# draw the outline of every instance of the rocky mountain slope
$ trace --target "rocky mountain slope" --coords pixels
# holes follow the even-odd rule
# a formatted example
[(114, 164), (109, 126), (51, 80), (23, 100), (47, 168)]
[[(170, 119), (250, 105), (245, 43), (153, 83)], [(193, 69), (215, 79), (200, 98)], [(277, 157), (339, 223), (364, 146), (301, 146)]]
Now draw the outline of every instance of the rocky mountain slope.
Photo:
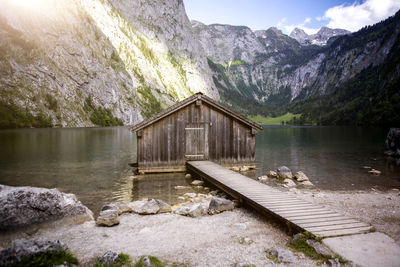
[[(340, 36), (332, 40), (325, 46), (310, 45), (304, 46), (292, 38), (283, 34), (275, 28), (253, 32), (249, 28), (219, 25), (203, 25), (197, 22), (192, 23), (195, 32), (203, 46), (214, 74), (214, 81), (221, 93), (222, 101), (243, 113), (273, 115), (276, 109), (303, 99), (309, 99), (323, 95), (335, 95), (344, 84), (355, 78), (368, 68), (385, 65), (397, 51), (395, 44), (399, 41), (400, 13), (383, 22), (368, 27), (356, 33)], [(229, 50), (225, 49), (208, 48), (213, 43), (215, 48), (222, 43), (231, 43), (233, 47)], [(395, 71), (389, 81), (397, 79), (400, 75)], [(252, 52), (247, 49), (251, 47), (255, 48)], [(341, 103), (347, 102), (344, 97)], [(249, 107), (248, 102), (254, 103)], [(395, 64), (396, 71), (399, 66)], [(321, 29), (323, 33), (327, 29)], [(240, 40), (234, 42), (230, 40)]]
[(322, 46), (327, 44), (329, 39), (332, 37), (340, 36), (343, 35), (350, 34), (350, 32), (346, 30), (342, 29), (333, 29), (326, 27), (322, 27), (317, 33), (309, 35), (303, 30), (298, 28), (293, 29), (289, 36), (297, 40), (300, 44), (305, 45), (312, 45), (310, 44), (318, 45)]
[(45, 125), (78, 126), (125, 124), (133, 124), (200, 90), (215, 99), (220, 99), (211, 77), (211, 73), (202, 48), (191, 33), (191, 25), (186, 15), (182, 1), (178, 0), (161, 1), (83, 0), (43, 0), (40, 7), (29, 3), (23, 4), (9, 0), (1, 0), (0, 16), (0, 127), (20, 127)]

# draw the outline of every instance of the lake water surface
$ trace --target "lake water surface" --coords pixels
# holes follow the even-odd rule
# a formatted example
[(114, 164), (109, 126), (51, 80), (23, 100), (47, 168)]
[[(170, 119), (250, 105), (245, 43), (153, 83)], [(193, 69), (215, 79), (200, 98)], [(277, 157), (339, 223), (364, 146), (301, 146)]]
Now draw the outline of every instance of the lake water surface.
[[(147, 175), (137, 181), (129, 177), (133, 174), (127, 163), (136, 162), (136, 138), (127, 127), (106, 128), (33, 129), (5, 130), (0, 131), (0, 184), (19, 186), (25, 185), (52, 188), (57, 188), (61, 191), (75, 194), (86, 205), (97, 213), (103, 204), (112, 201), (130, 201), (146, 197), (160, 198), (172, 204), (177, 203), (177, 197), (190, 189), (177, 189), (176, 186), (188, 186), (191, 181), (184, 178), (184, 174), (169, 174)], [(383, 146), (388, 129), (344, 127), (267, 127), (256, 136), (256, 150), (257, 170), (247, 175), (254, 177), (262, 175), (269, 170), (274, 170), (283, 164), (295, 171), (302, 170), (318, 188), (334, 190), (354, 190), (375, 188), (383, 190), (400, 187), (400, 168), (382, 156)], [(370, 166), (383, 172), (381, 176), (370, 175), (362, 166)]]

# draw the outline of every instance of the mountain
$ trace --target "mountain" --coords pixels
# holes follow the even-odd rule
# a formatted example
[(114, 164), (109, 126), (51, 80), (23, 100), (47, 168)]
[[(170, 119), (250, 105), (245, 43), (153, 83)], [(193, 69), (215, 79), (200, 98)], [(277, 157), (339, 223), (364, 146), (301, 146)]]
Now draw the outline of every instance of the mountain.
[(310, 36), (299, 30), (293, 34), (298, 40), (284, 34), (276, 28), (254, 31), (247, 27), (218, 24), (208, 25), (196, 21), (190, 22), (186, 14), (182, 0), (42, 0), (39, 7), (28, 1), (1, 0), (3, 7), (0, 11), (0, 128), (61, 126), (65, 127), (80, 126), (134, 124), (199, 91), (245, 115), (276, 115), (289, 111), (303, 114), (300, 122), (318, 124), (394, 124), (399, 121), (399, 47), (400, 13), (375, 25), (366, 27), (354, 34), (323, 27), (317, 34)]
[(215, 99), (219, 99), (204, 52), (200, 44), (193, 35), (182, 1), (178, 0), (156, 1), (142, 0), (136, 1), (108, 0), (79, 0), (41, 1), (41, 6), (25, 5), (9, 0), (3, 0), (0, 15), (0, 128), (10, 127), (45, 126), (57, 125), (62, 126), (77, 126), (133, 124), (196, 92), (201, 91)]
[[(400, 11), (394, 16), (373, 26), (369, 26), (355, 33), (332, 37), (325, 46), (313, 45), (302, 45), (297, 41), (274, 28), (253, 32), (240, 26), (193, 24), (193, 29), (203, 46), (213, 73), (213, 79), (220, 92), (222, 102), (245, 114), (255, 114), (272, 115), (289, 110), (298, 113), (304, 113), (303, 121), (310, 123), (335, 124), (368, 124), (365, 107), (376, 109), (373, 113), (378, 117), (380, 112), (391, 114), (385, 123), (390, 124), (397, 120), (392, 108), (397, 106), (396, 101), (399, 90), (395, 85), (400, 75), (397, 59), (400, 23)], [(320, 120), (321, 112), (317, 106), (325, 109), (346, 107), (346, 111), (337, 113), (331, 110), (324, 121)], [(389, 111), (376, 107), (385, 101), (390, 103)], [(229, 51), (223, 47), (219, 50), (218, 44), (232, 43), (232, 47)], [(321, 37), (329, 30), (325, 28), (319, 31)], [(348, 120), (342, 119), (347, 116), (347, 110), (351, 113)], [(254, 51), (247, 51), (248, 47), (256, 47)], [(357, 98), (364, 94), (362, 102)], [(335, 120), (331, 119), (334, 115), (339, 117)], [(365, 85), (365, 80), (369, 80), (369, 85)], [(321, 101), (322, 97), (329, 102)], [(240, 40), (235, 43), (230, 40)], [(374, 120), (375, 125), (380, 120)], [(212, 50), (207, 46), (213, 46)], [(369, 93), (365, 93), (368, 87)]]
[(332, 37), (334, 37), (342, 35), (350, 34), (350, 32), (346, 30), (342, 29), (333, 29), (326, 27), (322, 27), (317, 33), (309, 35), (303, 30), (298, 28), (293, 29), (289, 36), (295, 39), (302, 45), (312, 45), (310, 44), (318, 45), (322, 46), (327, 44), (329, 39)]

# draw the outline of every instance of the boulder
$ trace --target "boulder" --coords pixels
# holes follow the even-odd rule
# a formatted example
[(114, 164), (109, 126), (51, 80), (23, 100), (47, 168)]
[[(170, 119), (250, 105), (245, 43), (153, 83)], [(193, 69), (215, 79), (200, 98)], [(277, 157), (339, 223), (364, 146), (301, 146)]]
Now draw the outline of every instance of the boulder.
[(200, 180), (195, 180), (191, 182), (191, 185), (199, 186), (204, 184), (204, 182)]
[(185, 174), (185, 178), (190, 179), (191, 178), (191, 174), (187, 173)]
[(17, 241), (13, 242), (9, 248), (1, 250), (0, 253), (0, 266), (11, 266), (15, 263), (19, 262), (24, 258), (40, 253), (52, 251), (53, 252), (63, 251), (67, 250), (67, 246), (59, 241), (58, 240), (50, 241), (26, 240), (28, 241)]
[(261, 176), (256, 179), (260, 181), (260, 182), (264, 182), (264, 183), (268, 181), (268, 176)]
[(159, 209), (158, 213), (167, 213), (172, 211), (171, 208), (171, 206), (167, 203), (161, 200), (157, 199), (154, 200), (158, 203)]
[(277, 178), (282, 179), (292, 179), (293, 177), (291, 170), (287, 167), (286, 166), (282, 166), (277, 169)]
[(98, 262), (103, 265), (101, 266), (108, 267), (113, 266), (119, 262), (119, 258), (120, 254), (112, 251), (108, 251), (100, 257), (98, 257), (97, 262)]
[(385, 149), (384, 154), (388, 156), (396, 157), (400, 157), (400, 128), (390, 128), (385, 143)]
[(306, 186), (314, 186), (314, 184), (312, 182), (308, 181), (304, 181), (300, 183), (301, 185)]
[(298, 171), (298, 173), (297, 171), (294, 177), (295, 177), (295, 178), (298, 182), (309, 181), (309, 179), (302, 171)]
[(144, 215), (157, 214), (160, 209), (160, 208), (156, 200), (152, 199), (148, 201), (140, 208), (139, 214)]
[(0, 231), (18, 230), (25, 227), (29, 227), (40, 223), (58, 221), (62, 220), (66, 223), (82, 223), (89, 220), (93, 220), (93, 213), (77, 199), (75, 195), (63, 193), (56, 189), (51, 189), (32, 187), (16, 187), (0, 185)]
[(374, 169), (372, 169), (367, 172), (374, 175), (380, 175), (381, 173), (381, 171)]
[(149, 201), (147, 199), (143, 200), (135, 201), (128, 203), (127, 204), (132, 211), (132, 212), (136, 213), (140, 213), (141, 211), (142, 206), (146, 204)]
[(234, 209), (235, 206), (233, 201), (227, 199), (216, 197), (212, 197), (208, 209), (208, 213), (211, 214), (211, 215), (220, 213), (227, 210), (231, 210)]
[(163, 201), (158, 199), (153, 199), (149, 200), (145, 199), (147, 200), (136, 201), (129, 203), (128, 204), (128, 205), (132, 211), (132, 212), (137, 213), (143, 215), (148, 215), (162, 213), (171, 212), (171, 206), (167, 203)]
[(174, 212), (176, 214), (193, 217), (197, 217), (202, 216), (207, 214), (208, 208), (208, 203), (185, 203), (176, 209)]
[(267, 172), (267, 176), (270, 178), (277, 178), (278, 175), (277, 172), (271, 170)]
[(244, 172), (249, 171), (249, 167), (247, 166), (241, 166), (239, 170), (240, 172)]
[(296, 186), (295, 182), (292, 181), (294, 180), (288, 179), (284, 179), (283, 183), (284, 187), (292, 187)]
[(305, 242), (310, 246), (313, 247), (317, 254), (327, 257), (331, 256), (332, 254), (332, 253), (329, 249), (319, 242), (310, 239)]
[(111, 226), (118, 225), (120, 221), (119, 218), (118, 214), (118, 210), (113, 209), (109, 209), (107, 210), (101, 211), (96, 221), (96, 224), (99, 226)]
[(132, 212), (132, 208), (130, 207), (129, 203), (117, 202), (113, 202), (102, 206), (101, 211), (105, 210), (109, 210), (112, 209), (117, 210), (119, 215), (123, 214), (124, 213)]
[(279, 248), (272, 248), (267, 250), (266, 249), (267, 256), (268, 258), (273, 259), (274, 259), (280, 263), (296, 263), (298, 260), (297, 256), (291, 251), (287, 249)]

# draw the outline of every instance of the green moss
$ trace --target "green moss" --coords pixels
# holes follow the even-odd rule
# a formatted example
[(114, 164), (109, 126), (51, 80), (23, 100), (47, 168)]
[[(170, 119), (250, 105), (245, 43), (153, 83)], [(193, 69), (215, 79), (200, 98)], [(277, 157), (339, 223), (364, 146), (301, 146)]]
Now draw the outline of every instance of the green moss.
[(153, 115), (158, 113), (162, 111), (162, 107), (161, 104), (158, 99), (154, 96), (150, 87), (148, 86), (142, 86), (137, 88), (137, 92), (142, 96), (143, 101), (141, 104), (142, 115), (147, 118), (151, 117)]
[(151, 48), (150, 49), (145, 39), (139, 36), (137, 36), (139, 40), (138, 47), (141, 51), (145, 58), (149, 60), (154, 64), (156, 65), (159, 63), (158, 60), (155, 56)]
[(43, 113), (39, 113), (36, 115), (34, 115), (29, 111), (20, 107), (12, 102), (0, 101), (0, 129), (13, 128), (26, 128), (30, 127), (41, 128), (51, 127), (53, 126), (51, 117), (48, 116)]
[(186, 72), (183, 68), (181, 63), (179, 62), (178, 61), (175, 57), (170, 51), (168, 54), (168, 60), (174, 67), (178, 72), (180, 75), (183, 82), (184, 83), (186, 84), (187, 81)]
[(93, 103), (91, 98), (89, 97), (85, 99), (84, 107), (83, 107), (86, 112), (87, 112), (92, 123), (98, 126), (104, 126), (102, 127), (111, 126), (122, 126), (123, 124), (122, 120), (118, 118), (113, 116), (111, 110), (107, 108), (100, 107), (96, 107)]
[(347, 262), (343, 258), (338, 255), (330, 256), (326, 256), (318, 254), (313, 247), (307, 244), (307, 240), (309, 239), (313, 239), (314, 241), (321, 242), (322, 238), (318, 238), (308, 232), (304, 232), (302, 237), (297, 239), (297, 240), (289, 242), (288, 246), (292, 251), (297, 252), (301, 252), (312, 259), (317, 261), (326, 262), (330, 259), (337, 258), (339, 259), (339, 262), (343, 264)]
[(276, 117), (267, 117), (260, 115), (252, 116), (248, 116), (249, 119), (263, 125), (278, 125), (282, 124), (282, 120), (285, 123), (295, 120), (298, 120), (294, 118), (300, 118), (301, 114), (297, 114), (287, 113), (283, 115)]
[(58, 251), (56, 252), (50, 251), (46, 252), (38, 253), (37, 254), (27, 257), (23, 258), (22, 260), (18, 262), (13, 264), (12, 267), (39, 267), (43, 266), (43, 267), (59, 265), (72, 265), (72, 264), (76, 265), (78, 264), (78, 260), (70, 253), (65, 251)]
[(58, 103), (57, 99), (53, 96), (49, 94), (46, 94), (45, 97), (46, 103), (47, 101), (46, 106), (47, 108), (54, 111), (57, 111), (58, 107)]
[[(151, 262), (153, 267), (162, 267), (166, 266), (166, 264), (162, 262), (157, 258), (153, 256), (149, 255), (147, 257), (149, 258)], [(142, 260), (145, 257), (147, 256), (142, 256), (141, 257), (138, 262), (133, 266), (138, 267), (143, 267), (145, 266)]]

